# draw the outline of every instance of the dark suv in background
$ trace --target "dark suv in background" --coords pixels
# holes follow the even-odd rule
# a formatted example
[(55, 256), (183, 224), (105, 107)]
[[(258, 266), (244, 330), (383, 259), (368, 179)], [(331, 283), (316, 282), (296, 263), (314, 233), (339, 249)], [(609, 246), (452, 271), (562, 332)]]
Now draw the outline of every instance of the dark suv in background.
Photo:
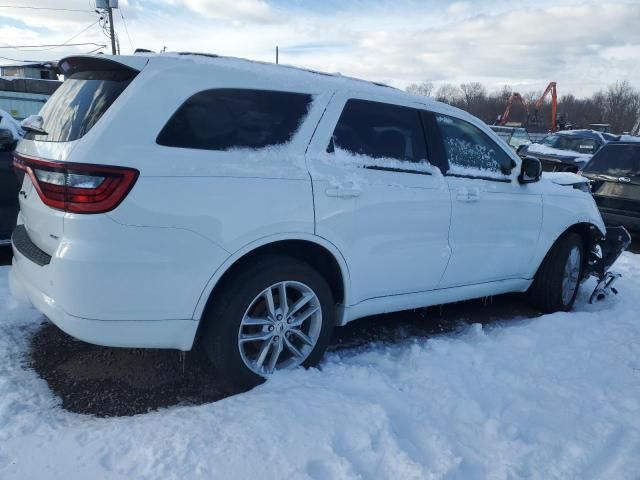
[(13, 168), (13, 151), (0, 151), (0, 246), (10, 244), (10, 236), (15, 226), (19, 208), (18, 199), (19, 186)]
[(636, 234), (640, 233), (640, 139), (636, 141), (624, 141), (608, 143), (598, 151), (584, 167), (581, 173), (592, 181), (591, 187), (593, 195), (606, 224), (612, 226), (622, 225)]
[(527, 156), (534, 156), (540, 160), (544, 171), (578, 172), (595, 153), (608, 142), (616, 140), (620, 137), (609, 134), (586, 129), (563, 131), (548, 135), (539, 143), (535, 143), (518, 148), (516, 153), (523, 158)]

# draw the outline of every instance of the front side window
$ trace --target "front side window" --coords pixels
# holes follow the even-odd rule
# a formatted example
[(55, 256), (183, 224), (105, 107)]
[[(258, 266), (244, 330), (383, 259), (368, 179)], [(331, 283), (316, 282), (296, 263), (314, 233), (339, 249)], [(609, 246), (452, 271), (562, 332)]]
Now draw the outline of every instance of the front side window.
[(165, 146), (222, 151), (238, 148), (258, 149), (286, 143), (290, 141), (304, 119), (312, 100), (312, 96), (308, 94), (274, 91), (242, 89), (213, 89), (200, 92), (192, 96), (175, 112), (158, 136), (157, 143)]
[(436, 114), (436, 120), (443, 140), (445, 152), (449, 163), (449, 173), (454, 174), (496, 177), (497, 176), (503, 177), (512, 167), (512, 160), (499, 146), (477, 127), (461, 119), (440, 114)]
[(391, 159), (418, 163), (426, 160), (426, 146), (419, 111), (412, 108), (370, 101), (351, 99), (346, 104), (334, 131), (331, 143), (327, 150), (340, 149), (354, 154), (380, 159)]

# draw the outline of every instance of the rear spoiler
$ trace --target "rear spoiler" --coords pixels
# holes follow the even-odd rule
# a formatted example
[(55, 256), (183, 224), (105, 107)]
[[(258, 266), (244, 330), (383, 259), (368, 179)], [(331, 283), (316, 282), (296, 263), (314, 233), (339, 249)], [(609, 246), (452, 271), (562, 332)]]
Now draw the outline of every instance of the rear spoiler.
[(149, 58), (145, 56), (124, 56), (102, 55), (75, 55), (61, 59), (58, 64), (58, 68), (61, 74), (67, 77), (79, 71), (94, 70), (130, 70), (132, 74), (137, 74), (147, 65)]

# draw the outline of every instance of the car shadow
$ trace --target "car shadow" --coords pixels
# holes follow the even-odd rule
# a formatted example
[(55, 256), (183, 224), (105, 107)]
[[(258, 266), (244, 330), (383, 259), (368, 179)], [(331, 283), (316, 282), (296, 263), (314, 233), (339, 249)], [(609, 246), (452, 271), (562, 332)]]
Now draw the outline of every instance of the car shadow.
[[(198, 349), (185, 353), (169, 350), (147, 349), (110, 348), (91, 345), (72, 338), (44, 319), (42, 325), (32, 336), (25, 363), (46, 381), (52, 392), (60, 398), (62, 408), (72, 412), (103, 417), (135, 415), (175, 405), (196, 405), (213, 402), (235, 394), (218, 383), (202, 351)], [(510, 322), (538, 316), (538, 312), (523, 302), (515, 295), (504, 295), (485, 299), (375, 316), (355, 321), (335, 330), (329, 351), (344, 351), (350, 349), (365, 349), (377, 343), (394, 344), (415, 338), (426, 338), (458, 331), (467, 324), (478, 323)]]

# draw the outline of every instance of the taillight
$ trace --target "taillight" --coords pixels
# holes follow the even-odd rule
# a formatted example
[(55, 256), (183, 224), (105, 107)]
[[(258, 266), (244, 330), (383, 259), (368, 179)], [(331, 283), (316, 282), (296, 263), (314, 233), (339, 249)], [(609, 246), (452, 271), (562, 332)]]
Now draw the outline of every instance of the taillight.
[(30, 178), (43, 203), (53, 208), (72, 213), (83, 213), (92, 214), (103, 213), (113, 210), (122, 202), (133, 186), (139, 175), (138, 171), (130, 168), (99, 165), (52, 162), (14, 154), (14, 167), (25, 172)]

